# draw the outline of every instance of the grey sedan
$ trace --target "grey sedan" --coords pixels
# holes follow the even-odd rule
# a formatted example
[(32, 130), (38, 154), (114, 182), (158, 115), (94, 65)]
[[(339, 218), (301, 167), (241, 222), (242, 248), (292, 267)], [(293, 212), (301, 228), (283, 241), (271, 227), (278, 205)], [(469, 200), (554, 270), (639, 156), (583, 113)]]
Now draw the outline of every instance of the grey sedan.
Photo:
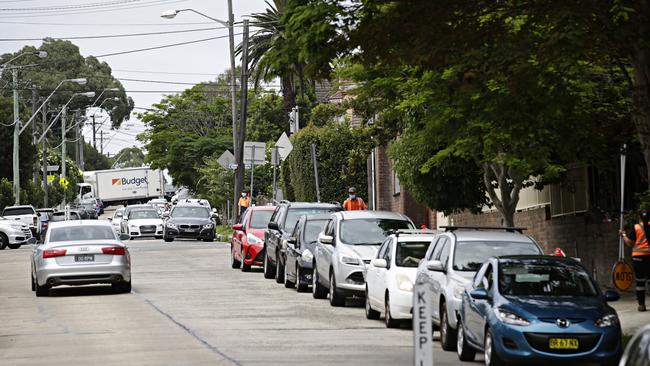
[(102, 220), (98, 221), (68, 221), (51, 223), (43, 243), (34, 247), (31, 263), (32, 290), (36, 292), (36, 296), (48, 296), (50, 288), (63, 285), (110, 284), (116, 291), (127, 293), (131, 291), (130, 255), (128, 249), (121, 241), (127, 237), (118, 237), (114, 231), (110, 222)]

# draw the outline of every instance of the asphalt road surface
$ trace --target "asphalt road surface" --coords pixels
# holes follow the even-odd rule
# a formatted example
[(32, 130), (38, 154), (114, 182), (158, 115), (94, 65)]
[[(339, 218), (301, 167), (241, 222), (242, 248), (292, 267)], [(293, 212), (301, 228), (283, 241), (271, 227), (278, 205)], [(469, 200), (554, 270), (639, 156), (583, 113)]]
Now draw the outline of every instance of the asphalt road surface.
[[(261, 272), (244, 273), (229, 267), (229, 247), (224, 243), (206, 243), (187, 241), (164, 243), (160, 240), (136, 240), (128, 242), (132, 255), (133, 292), (129, 294), (114, 294), (108, 286), (63, 287), (52, 289), (50, 297), (36, 298), (30, 287), (29, 260), (31, 246), (0, 252), (0, 365), (319, 365), (413, 365), (412, 331), (408, 329), (387, 329), (382, 322), (365, 319), (362, 301), (350, 302), (346, 308), (332, 308), (326, 300), (314, 300), (310, 293), (298, 293), (263, 277)], [(461, 365), (455, 353), (442, 351), (436, 342), (434, 357), (436, 365)]]

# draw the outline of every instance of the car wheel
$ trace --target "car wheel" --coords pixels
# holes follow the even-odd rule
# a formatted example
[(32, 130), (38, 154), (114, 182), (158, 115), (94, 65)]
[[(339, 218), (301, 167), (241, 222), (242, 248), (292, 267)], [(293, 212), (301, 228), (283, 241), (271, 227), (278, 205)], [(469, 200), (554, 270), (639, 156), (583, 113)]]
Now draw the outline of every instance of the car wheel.
[(339, 291), (336, 287), (336, 281), (335, 277), (333, 273), (330, 273), (330, 278), (329, 299), (330, 305), (333, 306), (337, 307), (344, 306), (345, 302), (345, 298)]
[(461, 321), (459, 319), (457, 329), (458, 327), (457, 340), (457, 353), (459, 360), (464, 361), (474, 361), (476, 352), (465, 340), (464, 327)]
[(130, 293), (132, 288), (130, 280), (129, 282), (122, 282), (114, 283), (113, 282), (112, 287), (116, 292), (121, 293)]
[(237, 259), (236, 261), (234, 254), (232, 246), (231, 245), (230, 256), (231, 269), (236, 269), (240, 268), (241, 264)]
[(0, 250), (4, 250), (7, 247), (8, 243), (8, 238), (4, 233), (0, 233)]
[(440, 337), (441, 347), (446, 351), (455, 351), (456, 345), (456, 332), (451, 328), (449, 324), (447, 310), (444, 301), (441, 305), (442, 309), (441, 310), (440, 333)]
[(281, 266), (280, 261), (280, 256), (278, 252), (276, 252), (275, 278), (276, 282), (276, 283), (283, 284), (285, 275), (284, 270), (284, 266)]
[(300, 267), (298, 262), (297, 261), (295, 265), (296, 267), (296, 286), (297, 292), (307, 292), (309, 289), (308, 283), (305, 282), (300, 279), (303, 277), (302, 268)]
[(272, 263), (271, 265), (268, 255), (265, 249), (265, 252), (263, 264), (264, 274), (264, 278), (269, 279), (271, 279), (275, 277), (275, 267), (272, 267)]
[(244, 253), (242, 248), (241, 254), (241, 258), (242, 258), (241, 262), (241, 266), (240, 267), (242, 272), (249, 272), (251, 269), (251, 265), (247, 265), (244, 261)]
[(21, 246), (21, 244), (8, 244), (8, 248), (11, 249), (19, 249)]
[(295, 282), (290, 281), (287, 275), (287, 270), (288, 270), (287, 266), (287, 262), (285, 259), (284, 270), (283, 268), (284, 286), (286, 288), (294, 288), (295, 286)]
[(33, 274), (31, 274), (31, 291), (35, 291), (36, 289), (35, 280)]
[(376, 310), (373, 309), (370, 303), (369, 297), (369, 293), (366, 285), (365, 296), (365, 314), (367, 319), (372, 320), (378, 320), (380, 317), (380, 312)]
[(390, 307), (390, 299), (388, 294), (386, 294), (385, 305), (385, 323), (387, 328), (395, 328), (399, 327), (399, 321), (393, 318), (391, 314)]
[(206, 242), (213, 242), (214, 240), (214, 238), (204, 238), (203, 241)]
[(172, 242), (175, 240), (172, 238), (166, 238), (165, 236), (164, 241), (167, 242)]
[(318, 279), (318, 272), (316, 267), (314, 264), (313, 268), (312, 283), (312, 294), (313, 298), (318, 299), (323, 299), (327, 297), (328, 292), (326, 288), (322, 285), (320, 283)]
[(45, 297), (49, 295), (49, 289), (51, 289), (47, 286), (40, 286), (35, 280), (35, 293), (37, 297)]
[(159, 240), (164, 238), (161, 236), (155, 236), (155, 239)]
[(484, 351), (485, 365), (488, 366), (501, 366), (505, 364), (500, 358), (496, 352), (494, 348), (494, 342), (493, 337), (489, 328), (486, 331), (484, 347)]

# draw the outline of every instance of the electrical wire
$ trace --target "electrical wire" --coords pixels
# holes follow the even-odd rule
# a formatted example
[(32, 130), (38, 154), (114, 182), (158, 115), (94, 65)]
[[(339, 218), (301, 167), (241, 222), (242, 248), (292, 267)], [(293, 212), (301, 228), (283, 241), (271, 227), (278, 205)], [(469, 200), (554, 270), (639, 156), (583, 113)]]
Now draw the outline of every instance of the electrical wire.
[[(213, 40), (226, 38), (230, 36), (226, 35), (222, 36), (211, 37), (197, 40), (195, 40), (182, 42), (164, 45), (151, 47), (132, 50), (117, 52), (110, 53), (101, 55), (96, 55), (93, 57), (100, 58), (107, 57), (126, 54), (141, 52), (172, 47), (191, 44), (204, 42)], [(237, 33), (234, 35), (239, 35), (243, 33)]]
[(198, 32), (222, 29), (226, 29), (226, 27), (211, 27), (209, 28), (202, 28), (181, 30), (152, 32), (132, 33), (122, 34), (106, 35), (84, 36), (58, 37), (48, 36), (36, 38), (0, 38), (0, 42), (30, 41), (37, 41), (49, 38), (67, 40), (97, 39), (121, 38), (128, 37), (148, 36), (155, 35), (186, 33)]
[(107, 12), (136, 9), (141, 8), (145, 8), (165, 4), (170, 4), (189, 1), (187, 0), (152, 0), (154, 1), (145, 2), (135, 5), (116, 6), (109, 8), (98, 9), (94, 10), (76, 11), (68, 11), (52, 12), (44, 14), (34, 14), (30, 13), (5, 15), (0, 16), (1, 19), (22, 18), (27, 18), (46, 17), (70, 15), (83, 14), (90, 14), (100, 12), (104, 13)]
[(96, 3), (79, 4), (71, 5), (52, 6), (44, 7), (13, 8), (0, 8), (0, 11), (42, 11), (55, 10), (76, 9), (83, 8), (98, 7), (128, 3), (138, 2), (141, 0), (118, 0), (120, 1), (115, 1)]
[[(112, 69), (113, 72), (120, 72), (135, 73), (154, 74), (177, 75), (186, 75), (209, 76), (217, 77), (222, 76), (230, 76), (226, 73), (219, 74), (209, 73), (203, 73), (181, 72), (176, 72), (156, 71), (136, 70), (116, 69)], [(239, 76), (236, 75), (236, 77), (241, 77)]]
[(30, 22), (8, 21), (0, 21), (0, 24), (28, 25), (35, 25), (58, 26), (99, 26), (103, 27), (108, 26), (117, 26), (121, 27), (130, 26), (174, 26), (197, 25), (203, 25), (214, 24), (214, 22), (184, 22), (148, 23), (61, 23), (39, 22)]

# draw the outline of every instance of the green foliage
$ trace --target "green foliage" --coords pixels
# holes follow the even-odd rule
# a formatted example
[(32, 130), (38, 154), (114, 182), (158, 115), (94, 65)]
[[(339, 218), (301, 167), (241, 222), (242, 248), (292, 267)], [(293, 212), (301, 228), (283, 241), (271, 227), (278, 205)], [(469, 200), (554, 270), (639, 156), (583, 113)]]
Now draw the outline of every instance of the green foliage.
[(250, 93), (249, 98), (247, 125), (247, 140), (252, 141), (275, 141), (288, 127), (288, 122), (284, 113), (283, 98), (274, 92), (255, 94)]
[(114, 162), (116, 168), (140, 167), (144, 166), (145, 154), (140, 148), (136, 147), (128, 147), (121, 150), (116, 154), (115, 159), (119, 159), (119, 161)]
[(312, 124), (317, 127), (323, 127), (329, 122), (336, 120), (342, 117), (346, 113), (342, 106), (336, 104), (324, 103), (315, 106), (311, 111), (309, 120), (309, 124)]
[(199, 177), (196, 187), (196, 192), (199, 196), (209, 200), (211, 206), (217, 208), (217, 210), (222, 211), (222, 206), (227, 202), (233, 200), (233, 188), (234, 176), (233, 171), (221, 167), (217, 160), (221, 154), (214, 154), (203, 159), (203, 165), (198, 168)]
[(92, 145), (88, 143), (84, 143), (84, 169), (88, 171), (103, 170), (111, 168), (111, 160), (107, 157), (95, 149)]
[(0, 178), (0, 210), (4, 209), (4, 207), (11, 206), (15, 203), (15, 197), (13, 191), (13, 185), (8, 179), (4, 178)]

